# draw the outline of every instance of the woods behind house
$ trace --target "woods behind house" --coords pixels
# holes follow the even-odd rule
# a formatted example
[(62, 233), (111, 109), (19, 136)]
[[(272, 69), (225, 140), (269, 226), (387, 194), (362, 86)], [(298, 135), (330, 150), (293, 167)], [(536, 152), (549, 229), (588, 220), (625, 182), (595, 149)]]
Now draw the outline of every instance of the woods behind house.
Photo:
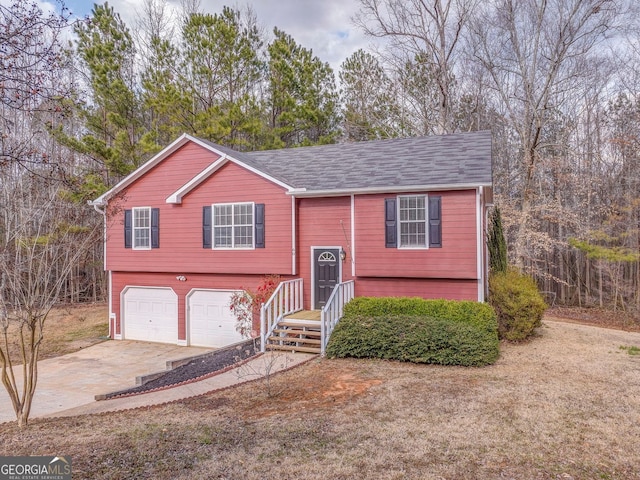
[[(56, 13), (46, 13), (24, 1), (0, 6), (0, 198), (0, 254), (6, 267), (3, 294), (7, 299), (11, 261), (55, 245), (58, 253), (64, 238), (74, 245), (73, 255), (47, 256), (51, 271), (66, 274), (58, 298), (69, 303), (105, 299), (100, 231), (103, 218), (87, 204), (184, 132), (242, 151), (491, 129), (493, 136), (495, 202), (501, 209), (510, 262), (533, 274), (549, 302), (640, 309), (640, 106), (640, 68), (638, 18), (635, 2), (606, 0), (449, 0), (423, 1), (360, 0), (354, 23), (377, 42), (378, 49), (359, 50), (345, 58), (337, 71), (277, 26), (264, 26), (250, 8), (226, 7), (214, 14), (203, 13), (194, 2), (184, 2), (180, 11), (170, 10), (165, 0), (147, 0), (134, 25), (127, 25), (108, 3), (95, 5), (88, 19), (77, 19), (60, 3)], [(96, 241), (80, 241), (94, 234)]]

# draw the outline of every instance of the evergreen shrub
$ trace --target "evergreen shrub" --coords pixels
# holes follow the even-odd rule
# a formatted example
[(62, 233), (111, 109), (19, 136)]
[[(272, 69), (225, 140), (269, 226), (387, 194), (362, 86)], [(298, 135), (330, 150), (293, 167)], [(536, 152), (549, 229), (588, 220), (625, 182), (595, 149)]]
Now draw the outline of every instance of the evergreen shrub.
[(333, 332), (327, 347), (327, 357), (338, 357), (375, 358), (446, 365), (481, 366), (494, 363), (499, 356), (499, 344), (495, 314), (490, 306), (485, 304), (444, 300), (426, 300), (419, 298), (380, 298), (358, 297), (345, 306), (345, 314)]
[(541, 325), (543, 315), (547, 306), (534, 280), (530, 277), (513, 268), (509, 268), (506, 272), (494, 273), (490, 276), (489, 285), (490, 294), (489, 301), (497, 314), (499, 337), (511, 341), (521, 341), (525, 340), (534, 333), (535, 329)]

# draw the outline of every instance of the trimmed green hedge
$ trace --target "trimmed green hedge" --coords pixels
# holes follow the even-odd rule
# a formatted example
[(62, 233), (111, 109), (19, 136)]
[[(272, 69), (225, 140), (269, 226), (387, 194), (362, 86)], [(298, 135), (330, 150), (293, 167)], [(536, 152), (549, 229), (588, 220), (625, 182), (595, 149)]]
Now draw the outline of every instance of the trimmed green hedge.
[(372, 298), (358, 297), (345, 306), (344, 316), (331, 335), (326, 353), (330, 357), (379, 358), (414, 362), (448, 365), (480, 366), (494, 363), (499, 356), (499, 345), (495, 313), (489, 305), (472, 302), (462, 302), (443, 300), (426, 300), (418, 298)]
[(495, 312), (490, 305), (471, 301), (457, 301), (440, 299), (434, 300), (428, 300), (416, 297), (357, 297), (348, 303), (344, 309), (344, 317), (359, 316), (393, 316), (406, 315), (448, 319), (455, 322), (460, 322), (471, 325), (491, 333), (497, 332), (497, 325)]

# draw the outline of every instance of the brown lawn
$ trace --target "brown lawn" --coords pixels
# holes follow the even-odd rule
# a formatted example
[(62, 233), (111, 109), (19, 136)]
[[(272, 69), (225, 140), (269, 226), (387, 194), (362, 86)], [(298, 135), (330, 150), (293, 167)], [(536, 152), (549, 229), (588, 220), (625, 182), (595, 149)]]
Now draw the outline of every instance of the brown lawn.
[(75, 479), (97, 479), (407, 479), (640, 479), (640, 354), (640, 333), (546, 320), (537, 337), (527, 344), (504, 344), (497, 364), (484, 368), (440, 367), (371, 360), (339, 360), (317, 359), (271, 379), (279, 396), (268, 398), (263, 382), (256, 382), (169, 405), (119, 413), (61, 419), (33, 420), (29, 428), (21, 432), (12, 424), (0, 425), (0, 455), (72, 455)]
[[(100, 342), (104, 341), (108, 333), (108, 310), (106, 304), (92, 304), (90, 305), (78, 305), (62, 306), (52, 309), (45, 321), (44, 338), (40, 348), (40, 360), (66, 354), (67, 354)], [(9, 331), (10, 352), (14, 364), (21, 364), (17, 330), (10, 326)]]

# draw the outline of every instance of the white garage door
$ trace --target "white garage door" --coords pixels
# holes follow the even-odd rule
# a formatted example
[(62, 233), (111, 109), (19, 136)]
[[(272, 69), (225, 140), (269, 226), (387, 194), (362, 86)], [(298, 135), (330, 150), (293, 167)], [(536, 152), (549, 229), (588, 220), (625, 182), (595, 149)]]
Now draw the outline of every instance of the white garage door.
[(241, 341), (243, 337), (236, 331), (236, 319), (229, 307), (231, 296), (234, 292), (226, 290), (193, 290), (187, 298), (189, 329), (189, 344), (194, 346), (221, 347)]
[(171, 288), (157, 288), (129, 287), (124, 294), (124, 338), (130, 340), (138, 340), (165, 343), (177, 343), (178, 337), (178, 303), (177, 296)]

